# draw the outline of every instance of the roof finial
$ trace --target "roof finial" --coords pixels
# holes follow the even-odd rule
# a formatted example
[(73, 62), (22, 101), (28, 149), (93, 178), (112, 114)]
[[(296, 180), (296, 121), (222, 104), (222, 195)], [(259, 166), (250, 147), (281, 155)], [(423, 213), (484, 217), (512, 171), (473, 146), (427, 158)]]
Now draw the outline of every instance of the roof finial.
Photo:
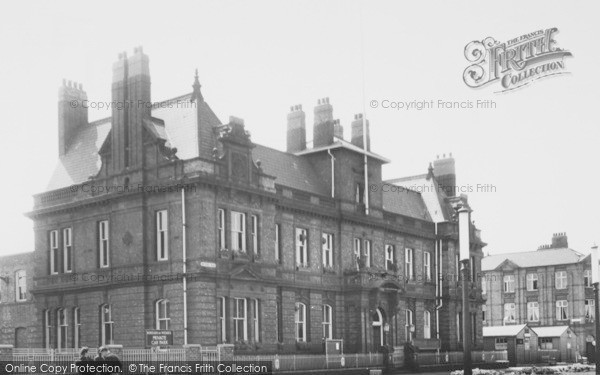
[(434, 169), (432, 163), (430, 162), (428, 167), (428, 171), (427, 178), (428, 180), (433, 177), (434, 173), (433, 175)]
[(195, 70), (195, 75), (194, 84), (192, 85), (193, 89), (193, 92), (191, 97), (190, 100), (192, 102), (196, 100), (199, 102), (204, 100), (200, 90), (201, 86), (199, 82), (198, 71), (197, 67)]

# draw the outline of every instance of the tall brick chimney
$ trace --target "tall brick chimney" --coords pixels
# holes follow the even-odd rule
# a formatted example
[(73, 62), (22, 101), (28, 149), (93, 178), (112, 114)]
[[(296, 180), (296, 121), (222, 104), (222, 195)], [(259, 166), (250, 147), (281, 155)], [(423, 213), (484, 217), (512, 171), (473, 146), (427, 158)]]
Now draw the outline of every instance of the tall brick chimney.
[(302, 105), (296, 105), (291, 107), (290, 112), (287, 116), (287, 152), (293, 153), (301, 151), (306, 149), (306, 133), (305, 114), (302, 109)]
[(333, 143), (334, 131), (333, 109), (331, 104), (329, 102), (329, 98), (318, 99), (318, 103), (314, 110), (313, 144), (313, 147), (326, 146)]
[(445, 153), (441, 159), (438, 154), (436, 159), (433, 163), (433, 172), (436, 179), (438, 183), (448, 196), (456, 196), (457, 191), (456, 184), (455, 159), (454, 161), (451, 152), (447, 158)]
[(59, 156), (65, 155), (77, 131), (77, 128), (88, 123), (88, 119), (87, 98), (86, 92), (82, 90), (82, 85), (74, 82), (63, 80), (63, 83), (58, 92), (58, 116), (59, 148)]
[(566, 232), (560, 232), (558, 233), (554, 233), (552, 239), (551, 247), (554, 248), (568, 248), (568, 241), (567, 237)]
[(119, 172), (126, 168), (135, 168), (143, 166), (143, 143), (142, 136), (143, 122), (151, 117), (151, 87), (148, 56), (143, 53), (142, 47), (136, 47), (132, 57), (128, 58), (125, 52), (119, 55), (119, 60), (113, 66), (112, 100), (115, 104), (112, 110), (112, 135), (111, 142), (113, 167), (115, 172)]
[[(364, 148), (363, 144), (363, 114), (356, 114), (352, 123), (351, 124), (351, 143), (360, 148)], [(367, 119), (366, 123), (367, 137), (367, 151), (370, 151), (370, 137), (369, 122)]]
[(343, 140), (344, 136), (343, 131), (343, 127), (341, 124), (339, 119), (335, 119), (337, 120), (334, 120), (334, 137)]

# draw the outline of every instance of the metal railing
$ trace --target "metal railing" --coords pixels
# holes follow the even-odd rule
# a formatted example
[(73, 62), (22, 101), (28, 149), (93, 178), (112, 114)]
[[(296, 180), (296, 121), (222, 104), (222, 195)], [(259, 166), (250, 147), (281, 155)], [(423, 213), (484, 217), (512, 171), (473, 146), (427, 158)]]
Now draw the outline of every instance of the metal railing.
[[(414, 353), (416, 362), (420, 366), (451, 364), (458, 364), (463, 363), (463, 352), (441, 352), (423, 353)], [(508, 359), (507, 351), (472, 351), (471, 355), (473, 363), (495, 363), (501, 361), (507, 361)]]
[(126, 362), (140, 362), (138, 363), (155, 361), (164, 362), (182, 362), (186, 361), (186, 354), (185, 349), (181, 348), (163, 349), (146, 349), (142, 348), (138, 349), (132, 348), (123, 349), (121, 361)]
[(383, 367), (383, 353), (357, 353), (355, 354), (315, 355), (279, 355), (275, 354), (255, 355), (238, 355), (234, 356), (234, 362), (251, 362), (256, 363), (260, 361), (272, 362), (273, 371), (303, 371), (325, 369), (360, 368)]
[[(79, 350), (71, 348), (63, 349), (28, 348), (13, 348), (13, 360), (17, 361), (30, 362), (73, 362), (79, 358)], [(90, 355), (94, 354), (97, 350), (93, 348), (89, 350)]]
[(200, 360), (203, 362), (218, 362), (220, 358), (219, 357), (219, 353), (217, 347), (202, 347), (200, 351)]

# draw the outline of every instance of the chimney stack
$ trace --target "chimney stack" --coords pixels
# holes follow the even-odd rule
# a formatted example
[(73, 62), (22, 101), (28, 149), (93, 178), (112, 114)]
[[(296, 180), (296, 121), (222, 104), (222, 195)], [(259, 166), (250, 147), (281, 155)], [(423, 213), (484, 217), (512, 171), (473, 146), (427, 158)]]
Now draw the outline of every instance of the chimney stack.
[(290, 112), (287, 116), (287, 152), (294, 153), (302, 151), (306, 149), (306, 133), (305, 114), (302, 109), (302, 105), (296, 105), (291, 107)]
[(556, 249), (557, 248), (568, 248), (568, 242), (566, 232), (558, 232), (560, 233), (555, 233), (553, 234), (551, 247)]
[(313, 147), (326, 146), (333, 143), (334, 132), (333, 111), (332, 105), (329, 102), (329, 98), (318, 99), (318, 103), (314, 110), (313, 144)]
[(450, 198), (457, 195), (456, 177), (455, 166), (455, 162), (451, 152), (447, 158), (445, 153), (440, 160), (439, 154), (433, 164), (433, 172), (436, 179), (439, 185), (445, 192)]
[[(364, 145), (363, 132), (363, 114), (355, 114), (353, 122), (351, 124), (351, 143), (357, 147), (364, 148), (363, 143)], [(370, 137), (369, 122), (367, 119), (366, 124), (367, 137), (366, 135), (367, 143), (367, 148), (366, 146), (367, 151), (370, 151)]]
[(65, 155), (77, 131), (77, 128), (87, 124), (88, 123), (87, 94), (82, 88), (82, 84), (64, 80), (58, 92), (58, 115), (59, 147), (59, 156)]
[(119, 59), (113, 65), (112, 99), (115, 104), (112, 110), (112, 127), (111, 136), (112, 160), (114, 171), (119, 172), (126, 168), (141, 167), (143, 163), (143, 149), (142, 130), (144, 121), (151, 117), (151, 87), (148, 56), (143, 53), (142, 47), (136, 47), (133, 55), (129, 59), (125, 52), (119, 54)]
[(334, 137), (339, 139), (343, 140), (343, 127), (341, 124), (339, 119), (335, 119), (337, 120), (334, 120)]

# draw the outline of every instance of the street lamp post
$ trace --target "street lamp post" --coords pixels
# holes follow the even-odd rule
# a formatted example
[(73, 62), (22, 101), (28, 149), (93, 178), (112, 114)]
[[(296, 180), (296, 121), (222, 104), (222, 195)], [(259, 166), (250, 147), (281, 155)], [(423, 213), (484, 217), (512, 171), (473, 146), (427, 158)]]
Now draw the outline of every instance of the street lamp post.
[(600, 375), (600, 323), (599, 321), (600, 317), (599, 294), (600, 284), (600, 280), (598, 258), (598, 245), (593, 245), (591, 249), (591, 262), (592, 280), (594, 291), (594, 305), (595, 313), (594, 311), (595, 333), (595, 347), (594, 345), (595, 354), (596, 374)]
[(462, 309), (463, 341), (463, 351), (464, 375), (472, 375), (471, 348), (471, 328), (470, 311), (469, 292), (470, 278), (469, 271), (470, 249), (470, 210), (463, 205), (458, 211), (459, 221), (459, 235), (460, 257), (462, 268)]

